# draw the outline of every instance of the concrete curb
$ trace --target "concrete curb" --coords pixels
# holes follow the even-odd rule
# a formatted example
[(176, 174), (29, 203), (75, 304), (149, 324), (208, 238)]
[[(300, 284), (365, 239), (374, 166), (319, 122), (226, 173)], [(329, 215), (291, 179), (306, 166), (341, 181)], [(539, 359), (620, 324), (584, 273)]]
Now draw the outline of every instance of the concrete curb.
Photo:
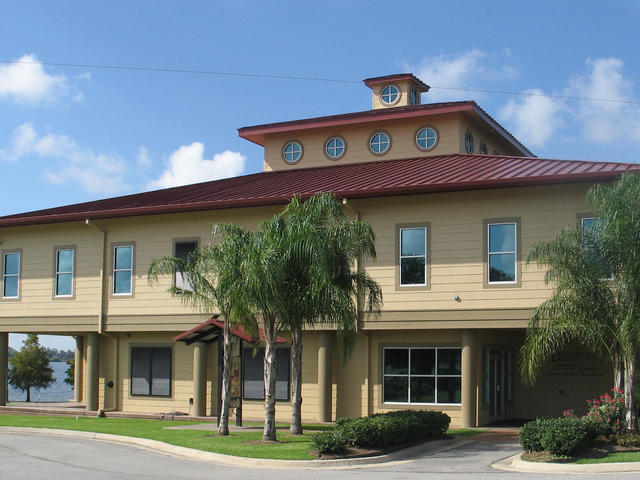
[(523, 452), (519, 454), (509, 457), (494, 463), (490, 466), (495, 469), (514, 472), (529, 473), (558, 474), (588, 474), (611, 473), (640, 473), (640, 462), (608, 463), (603, 463), (583, 465), (569, 464), (561, 464), (538, 462), (530, 462), (522, 460)]
[(455, 449), (474, 442), (473, 440), (461, 439), (448, 439), (431, 441), (379, 456), (342, 459), (316, 460), (281, 460), (240, 457), (210, 452), (178, 446), (155, 440), (101, 433), (55, 429), (26, 427), (0, 427), (0, 433), (36, 434), (93, 440), (105, 441), (113, 443), (129, 445), (148, 451), (206, 462), (210, 462), (232, 466), (259, 468), (313, 469), (318, 468), (332, 469), (353, 468), (360, 468), (395, 465), (413, 461), (416, 456), (426, 454), (431, 454)]

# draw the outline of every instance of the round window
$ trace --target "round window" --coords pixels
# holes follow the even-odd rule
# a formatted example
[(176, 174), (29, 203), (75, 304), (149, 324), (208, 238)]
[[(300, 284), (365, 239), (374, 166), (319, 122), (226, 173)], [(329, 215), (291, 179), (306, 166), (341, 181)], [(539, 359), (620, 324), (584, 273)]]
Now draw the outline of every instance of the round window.
[(370, 149), (373, 153), (378, 155), (386, 153), (390, 147), (390, 143), (391, 143), (389, 135), (384, 132), (377, 132), (371, 136), (369, 143)]
[(472, 132), (468, 129), (467, 128), (465, 135), (465, 148), (467, 153), (472, 153), (474, 148), (474, 141)]
[(479, 148), (479, 153), (482, 154), (487, 154), (487, 147), (486, 143), (482, 140), (481, 140)]
[(394, 85), (388, 85), (383, 88), (381, 95), (381, 99), (384, 104), (389, 105), (395, 104), (399, 100), (400, 96), (400, 92), (398, 88)]
[(416, 105), (419, 103), (418, 100), (419, 97), (418, 96), (417, 90), (413, 87), (411, 87), (410, 92), (410, 104), (412, 105)]
[(341, 157), (345, 152), (346, 147), (345, 146), (345, 141), (340, 137), (335, 136), (329, 139), (326, 143), (325, 147), (325, 151), (328, 157), (332, 159), (337, 159)]
[(292, 164), (298, 162), (302, 155), (302, 148), (301, 144), (296, 141), (291, 141), (286, 144), (283, 149), (282, 154), (285, 161)]
[(416, 137), (416, 143), (418, 147), (423, 150), (430, 150), (434, 148), (438, 140), (438, 136), (437, 132), (434, 128), (430, 127), (424, 127), (417, 132)]

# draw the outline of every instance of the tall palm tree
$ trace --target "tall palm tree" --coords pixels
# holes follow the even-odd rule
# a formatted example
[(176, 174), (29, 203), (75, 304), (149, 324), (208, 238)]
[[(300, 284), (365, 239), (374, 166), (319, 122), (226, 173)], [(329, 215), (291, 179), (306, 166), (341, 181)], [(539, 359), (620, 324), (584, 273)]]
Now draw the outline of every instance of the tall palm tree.
[(228, 429), (231, 373), (230, 365), (231, 359), (231, 341), (230, 326), (234, 323), (251, 327), (253, 320), (242, 290), (241, 263), (244, 257), (243, 250), (248, 240), (249, 234), (238, 227), (228, 224), (215, 224), (211, 236), (223, 239), (217, 244), (204, 246), (194, 252), (186, 259), (171, 257), (164, 257), (152, 260), (148, 270), (149, 283), (157, 283), (159, 275), (172, 274), (180, 271), (186, 281), (183, 287), (173, 284), (168, 291), (177, 296), (185, 303), (202, 312), (211, 313), (219, 311), (225, 319), (223, 333), (223, 371), (222, 375), (221, 408), (218, 431), (219, 435), (229, 435)]
[(357, 296), (366, 298), (369, 311), (378, 310), (382, 302), (381, 288), (367, 273), (352, 270), (356, 262), (365, 258), (375, 258), (375, 236), (369, 224), (359, 221), (347, 221), (340, 201), (333, 194), (323, 193), (313, 196), (304, 202), (295, 197), (283, 212), (282, 221), (284, 227), (281, 231), (284, 241), (286, 295), (281, 296), (282, 304), (280, 309), (282, 326), (291, 332), (292, 352), (291, 364), (292, 376), (292, 408), (290, 430), (291, 434), (302, 434), (301, 415), (302, 395), (302, 331), (305, 325), (323, 324), (336, 326), (343, 349), (346, 355), (352, 346), (358, 314)]

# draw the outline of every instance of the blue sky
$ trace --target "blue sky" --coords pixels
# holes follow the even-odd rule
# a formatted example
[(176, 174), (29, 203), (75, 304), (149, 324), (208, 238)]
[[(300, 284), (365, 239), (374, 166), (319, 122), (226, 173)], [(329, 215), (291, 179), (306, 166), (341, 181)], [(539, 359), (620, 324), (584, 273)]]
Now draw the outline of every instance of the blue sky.
[[(435, 88), (423, 96), (423, 102), (474, 99), (540, 157), (640, 162), (640, 58), (637, 54), (640, 3), (632, 1), (443, 2), (323, 1), (69, 1), (22, 1), (4, 3), (0, 9), (0, 60), (13, 63), (0, 63), (0, 166), (3, 172), (0, 216), (150, 189), (261, 171), (262, 149), (236, 136), (240, 126), (370, 109), (370, 91), (362, 83), (313, 81), (52, 66), (38, 62), (126, 66), (147, 66), (179, 69), (322, 78), (357, 81), (373, 76), (410, 71)], [(548, 97), (494, 94), (435, 87), (538, 93), (559, 96), (626, 99), (636, 103), (599, 102)], [(51, 346), (72, 345), (46, 338), (42, 342)]]

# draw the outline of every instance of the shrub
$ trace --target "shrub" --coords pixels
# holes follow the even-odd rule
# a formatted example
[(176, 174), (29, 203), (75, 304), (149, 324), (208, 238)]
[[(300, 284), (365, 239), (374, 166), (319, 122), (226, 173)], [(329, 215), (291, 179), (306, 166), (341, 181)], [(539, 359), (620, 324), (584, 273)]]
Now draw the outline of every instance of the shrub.
[(336, 429), (348, 445), (360, 447), (384, 447), (426, 440), (443, 436), (450, 424), (450, 417), (442, 412), (430, 411), (413, 411), (405, 410), (372, 415), (360, 418), (340, 419), (336, 422)]
[(640, 447), (640, 434), (627, 433), (625, 434), (620, 434), (616, 435), (615, 439), (617, 444), (621, 446), (628, 447)]
[(563, 418), (551, 419), (544, 423), (544, 428), (542, 429), (541, 442), (543, 449), (548, 451), (554, 455), (563, 456), (569, 456), (574, 455), (592, 444), (594, 439), (594, 430), (589, 428), (588, 422), (579, 418), (565, 417)]
[(601, 424), (602, 426), (602, 434), (609, 434), (620, 433), (626, 430), (626, 424), (625, 417), (626, 411), (625, 407), (624, 394), (622, 390), (611, 389), (612, 395), (608, 393), (601, 395), (599, 400), (597, 399), (587, 400), (589, 410), (585, 417)]
[(313, 448), (322, 454), (336, 454), (344, 452), (346, 448), (345, 440), (339, 432), (334, 430), (317, 433), (312, 437), (311, 441)]
[(524, 424), (519, 434), (519, 439), (522, 449), (527, 452), (538, 451), (543, 451), (542, 438), (543, 433), (546, 431), (547, 425), (554, 419), (538, 419)]

